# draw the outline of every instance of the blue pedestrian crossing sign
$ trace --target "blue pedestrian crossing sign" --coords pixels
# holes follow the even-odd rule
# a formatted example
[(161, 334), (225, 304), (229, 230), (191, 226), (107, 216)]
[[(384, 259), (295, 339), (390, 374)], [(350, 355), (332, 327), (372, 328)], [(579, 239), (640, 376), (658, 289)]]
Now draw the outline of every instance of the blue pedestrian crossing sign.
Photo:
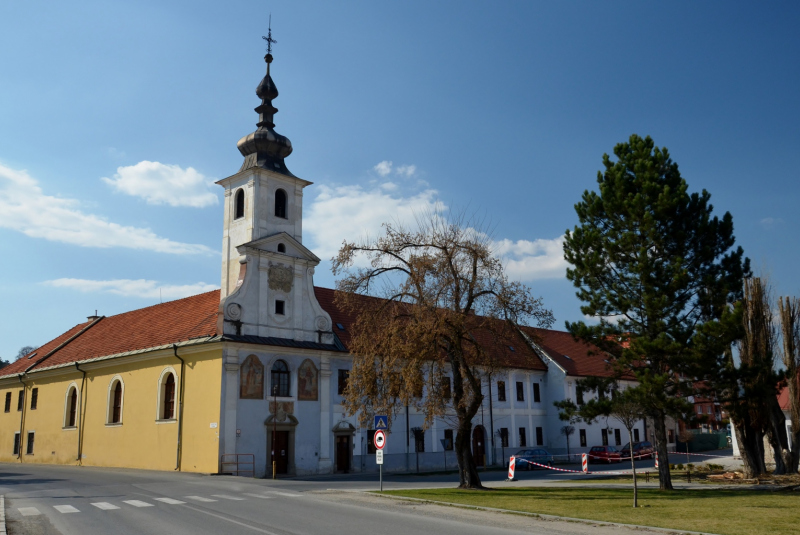
[(386, 415), (375, 415), (374, 418), (374, 429), (379, 430), (384, 430), (388, 429), (388, 419)]

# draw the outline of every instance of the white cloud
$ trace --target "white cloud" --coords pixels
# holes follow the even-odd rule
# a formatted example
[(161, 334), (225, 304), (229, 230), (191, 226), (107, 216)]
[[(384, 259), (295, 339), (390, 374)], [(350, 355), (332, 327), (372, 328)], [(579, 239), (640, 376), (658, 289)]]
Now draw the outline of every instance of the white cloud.
[[(323, 259), (328, 259), (336, 255), (343, 240), (354, 241), (366, 236), (377, 236), (382, 234), (381, 225), (386, 222), (398, 222), (413, 226), (416, 215), (427, 213), (441, 213), (445, 206), (437, 199), (438, 191), (428, 188), (406, 197), (393, 192), (388, 192), (382, 183), (369, 190), (359, 186), (319, 187), (319, 193), (312, 201), (305, 215), (304, 227), (309, 237), (312, 249)], [(505, 239), (492, 241), (493, 251), (503, 259), (507, 274), (512, 279), (522, 281), (564, 277), (567, 264), (563, 257), (563, 236), (555, 239), (520, 240), (516, 241)]]
[(402, 165), (395, 168), (395, 173), (399, 175), (409, 177), (413, 176), (416, 172), (416, 165)]
[(374, 190), (367, 190), (359, 186), (344, 186), (336, 187), (320, 186), (318, 195), (312, 201), (304, 219), (304, 228), (310, 237), (313, 249), (322, 259), (328, 259), (336, 255), (343, 240), (354, 241), (366, 235), (375, 236), (381, 233), (381, 223), (392, 221), (410, 223), (414, 221), (414, 215), (442, 209), (442, 204), (436, 200), (437, 192), (430, 188), (407, 197), (389, 194), (380, 187)]
[(386, 191), (394, 191), (398, 189), (398, 188), (397, 184), (390, 182), (385, 182), (387, 183), (383, 183), (379, 186)]
[(375, 165), (372, 169), (382, 177), (386, 177), (393, 172), (396, 175), (404, 177), (411, 177), (415, 175), (417, 169), (415, 165), (402, 165), (394, 167), (392, 161), (384, 160)]
[(386, 176), (391, 173), (393, 162), (384, 160), (379, 163), (372, 168), (381, 176)]
[(214, 182), (191, 167), (184, 169), (177, 165), (163, 164), (159, 162), (142, 161), (132, 166), (117, 167), (117, 172), (112, 179), (103, 176), (102, 180), (121, 193), (142, 198), (149, 204), (167, 204), (171, 206), (186, 206), (200, 208), (219, 203), (217, 195), (211, 191)]
[(93, 280), (69, 278), (62, 278), (54, 280), (46, 281), (42, 284), (54, 287), (73, 289), (85, 293), (103, 292), (128, 297), (138, 297), (150, 299), (161, 298), (167, 300), (176, 299), (210, 291), (216, 289), (215, 285), (200, 283), (185, 285), (160, 285), (157, 281), (141, 279), (135, 280), (127, 279), (105, 280)]
[(513, 241), (506, 239), (493, 242), (493, 249), (495, 253), (504, 259), (504, 266), (509, 277), (516, 280), (525, 281), (552, 278), (560, 278), (565, 276), (567, 263), (563, 255), (563, 245), (564, 235), (555, 239), (537, 239), (532, 241), (524, 240)]
[(23, 170), (16, 170), (0, 165), (0, 226), (21, 232), (30, 237), (39, 238), (86, 247), (120, 247), (176, 254), (214, 254), (213, 250), (204, 245), (177, 242), (158, 236), (149, 229), (122, 225), (110, 222), (96, 215), (84, 213), (78, 209), (79, 201), (45, 195), (36, 180)]

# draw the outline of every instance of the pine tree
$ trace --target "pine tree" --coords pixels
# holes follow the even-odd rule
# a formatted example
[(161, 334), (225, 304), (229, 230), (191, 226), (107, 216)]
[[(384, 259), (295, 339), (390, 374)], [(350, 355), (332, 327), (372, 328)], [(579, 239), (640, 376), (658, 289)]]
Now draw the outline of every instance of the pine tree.
[(577, 295), (584, 303), (580, 311), (601, 320), (597, 326), (579, 322), (566, 324), (573, 335), (612, 351), (611, 342), (622, 342), (613, 363), (618, 374), (628, 374), (638, 380), (644, 412), (653, 420), (656, 447), (660, 460), (661, 489), (672, 489), (668, 465), (666, 422), (668, 416), (680, 417), (692, 409), (684, 398), (692, 392), (697, 360), (691, 344), (697, 326), (717, 319), (729, 305), (738, 299), (749, 264), (740, 248), (734, 249), (733, 221), (729, 212), (719, 218), (713, 215), (709, 192), (689, 193), (687, 184), (666, 149), (656, 147), (652, 139), (632, 135), (627, 143), (620, 143), (614, 148), (615, 162), (606, 153), (603, 157), (604, 171), (598, 173), (598, 191), (586, 191), (575, 207), (580, 224), (566, 234), (564, 246), (565, 257), (572, 266), (566, 275), (578, 289)]

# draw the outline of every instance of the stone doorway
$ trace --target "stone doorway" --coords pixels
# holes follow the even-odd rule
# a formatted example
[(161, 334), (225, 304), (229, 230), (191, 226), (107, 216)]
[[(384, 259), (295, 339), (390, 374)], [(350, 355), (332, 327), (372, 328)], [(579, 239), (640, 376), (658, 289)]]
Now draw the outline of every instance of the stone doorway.
[(338, 473), (348, 473), (352, 471), (353, 465), (353, 438), (356, 430), (354, 426), (348, 422), (341, 421), (333, 427), (332, 431), (334, 435), (334, 461), (335, 459), (334, 471)]
[[(265, 422), (266, 439), (265, 462), (265, 477), (272, 478), (272, 471), (273, 451), (276, 464), (276, 475), (290, 475), (295, 473), (295, 429), (298, 423), (297, 419), (292, 415), (283, 415), (277, 422), (271, 414)], [(273, 440), (275, 445), (273, 449)]]
[(269, 459), (268, 471), (271, 469), (273, 460), (276, 464), (276, 473), (280, 475), (288, 474), (289, 464), (289, 431), (274, 431), (274, 448), (271, 448)]

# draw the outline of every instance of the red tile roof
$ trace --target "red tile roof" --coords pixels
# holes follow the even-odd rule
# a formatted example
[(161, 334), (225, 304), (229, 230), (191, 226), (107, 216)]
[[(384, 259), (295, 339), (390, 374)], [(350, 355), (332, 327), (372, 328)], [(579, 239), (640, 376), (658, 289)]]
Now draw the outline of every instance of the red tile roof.
[[(191, 339), (217, 335), (217, 318), (220, 299), (220, 290), (205, 293), (79, 324), (36, 350), (31, 358), (24, 357), (0, 370), (0, 377), (113, 355), (169, 345)], [(570, 333), (527, 327), (523, 331), (535, 338), (541, 348), (571, 376), (611, 375), (604, 355), (599, 349), (573, 339)], [(496, 349), (497, 355), (507, 367), (544, 371), (548, 367), (534, 351), (520, 340), (501, 347), (494, 342), (477, 335), (479, 341)], [(334, 301), (335, 290), (315, 287), (315, 294), (320, 304), (331, 316), (334, 331), (346, 348), (351, 341), (351, 331), (356, 319), (355, 315), (340, 309)]]
[[(16, 375), (31, 367), (29, 371), (111, 355), (167, 345), (198, 337), (215, 335), (220, 292), (216, 290), (209, 292), (112, 316), (102, 318), (93, 323), (87, 322), (76, 326), (52, 341), (39, 348), (31, 359), (24, 357), (0, 370), (0, 376)], [(79, 334), (62, 348), (57, 347), (75, 334)]]
[(529, 327), (523, 327), (524, 332), (539, 337), (538, 345), (561, 367), (566, 370), (567, 374), (573, 376), (586, 377), (590, 376), (607, 377), (612, 376), (612, 371), (608, 362), (609, 358), (605, 352), (595, 346), (574, 339), (572, 335), (567, 332)]

